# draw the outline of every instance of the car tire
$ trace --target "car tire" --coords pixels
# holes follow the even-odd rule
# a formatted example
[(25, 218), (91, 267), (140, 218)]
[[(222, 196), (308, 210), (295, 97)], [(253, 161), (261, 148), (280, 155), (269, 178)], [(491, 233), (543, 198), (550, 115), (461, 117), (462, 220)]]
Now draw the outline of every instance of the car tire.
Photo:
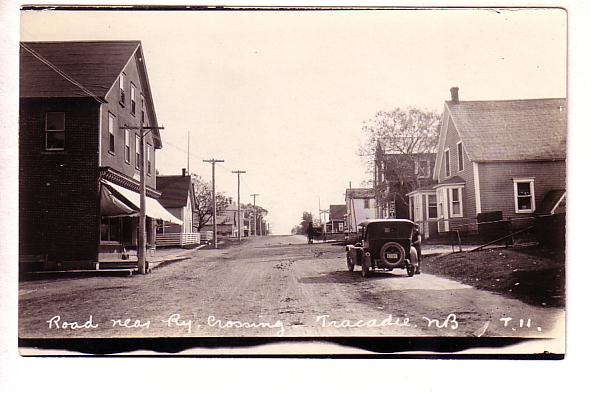
[(390, 262), (386, 259), (386, 255), (387, 251), (391, 249), (395, 249), (399, 252), (400, 256), (399, 261), (404, 261), (406, 258), (406, 254), (404, 248), (399, 243), (395, 242), (387, 242), (381, 247), (379, 255), (382, 263), (384, 267), (390, 270), (396, 267), (403, 268), (403, 264), (398, 263), (400, 262), (394, 263)]
[(361, 275), (365, 278), (369, 276), (369, 269), (370, 269), (368, 265), (364, 262), (363, 261)]
[(410, 263), (414, 266), (415, 274), (420, 274), (420, 262), (418, 256), (417, 249), (416, 251), (415, 247), (411, 247), (410, 252)]
[(353, 272), (354, 270), (355, 265), (353, 261), (352, 260), (351, 256), (347, 253), (347, 267), (349, 272)]
[(415, 266), (410, 263), (409, 263), (406, 268), (407, 273), (408, 277), (413, 277), (415, 273), (416, 270)]

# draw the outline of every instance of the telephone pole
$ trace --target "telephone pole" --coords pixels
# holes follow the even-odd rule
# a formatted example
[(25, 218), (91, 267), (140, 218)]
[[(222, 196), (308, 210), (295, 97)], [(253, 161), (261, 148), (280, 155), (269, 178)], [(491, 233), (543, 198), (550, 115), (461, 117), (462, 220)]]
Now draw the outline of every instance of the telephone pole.
[(255, 193), (250, 195), (254, 197), (254, 236), (258, 235), (257, 234), (257, 213), (256, 200), (256, 196), (261, 195)]
[(241, 236), (243, 228), (241, 224), (241, 218), (240, 195), (240, 175), (246, 173), (246, 171), (238, 170), (234, 171), (231, 172), (237, 174), (238, 186), (237, 202), (238, 208), (238, 241), (241, 242)]
[(212, 213), (213, 221), (213, 236), (214, 248), (217, 248), (217, 229), (216, 225), (217, 225), (216, 219), (217, 211), (216, 195), (215, 188), (215, 164), (219, 162), (225, 162), (222, 160), (213, 158), (209, 160), (203, 160), (203, 162), (207, 162), (212, 164), (212, 188), (213, 210), (213, 215)]
[(138, 272), (141, 274), (146, 274), (150, 269), (145, 257), (146, 251), (146, 204), (145, 165), (145, 158), (144, 137), (154, 130), (160, 130), (165, 128), (155, 126), (151, 127), (141, 125), (140, 123), (140, 127), (124, 125), (121, 129), (135, 130), (139, 130), (140, 142), (140, 204), (139, 224), (137, 257), (138, 259)]

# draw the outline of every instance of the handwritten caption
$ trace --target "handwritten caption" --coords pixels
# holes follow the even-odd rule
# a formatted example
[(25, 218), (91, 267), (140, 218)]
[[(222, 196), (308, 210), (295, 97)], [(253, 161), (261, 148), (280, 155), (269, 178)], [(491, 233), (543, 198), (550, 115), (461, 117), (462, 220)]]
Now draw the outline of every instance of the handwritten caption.
[[(57, 315), (46, 321), (48, 329), (76, 330), (87, 329), (97, 329), (101, 327), (132, 329), (148, 329), (156, 327), (179, 329), (189, 334), (204, 328), (211, 328), (223, 330), (270, 330), (278, 336), (284, 335), (287, 326), (282, 320), (266, 321), (247, 321), (223, 319), (210, 314), (201, 324), (196, 319), (184, 318), (179, 313), (174, 313), (163, 319), (155, 321), (129, 318), (111, 319), (102, 323), (96, 322), (91, 314), (85, 321), (68, 321)], [(389, 327), (412, 328), (418, 327), (418, 323), (412, 322), (409, 317), (394, 317), (391, 313), (384, 318), (364, 319), (333, 319), (327, 314), (317, 316), (311, 325), (312, 327), (341, 329), (346, 328), (385, 328)], [(422, 317), (419, 327), (456, 330), (460, 325), (455, 314), (449, 314), (441, 319), (426, 317)]]
[[(217, 329), (227, 331), (254, 330), (258, 332), (266, 330), (270, 331), (278, 336), (283, 336), (289, 326), (279, 319), (272, 321), (248, 321), (225, 319), (210, 315), (205, 320), (200, 322), (196, 319), (184, 318), (178, 313), (174, 313), (163, 319), (157, 321), (128, 318), (112, 319), (99, 323), (90, 315), (85, 321), (68, 321), (57, 315), (46, 321), (48, 329), (75, 330), (97, 329), (101, 327), (132, 329), (143, 329), (160, 328), (179, 329), (188, 334), (194, 333), (201, 329)], [(383, 318), (361, 319), (332, 319), (329, 314), (318, 315), (307, 327), (326, 329), (375, 328), (390, 328), (394, 327), (427, 330), (440, 330), (455, 331), (463, 325), (455, 313), (451, 313), (442, 317), (436, 318), (423, 316), (414, 320), (408, 317), (394, 317), (391, 313)], [(541, 332), (542, 328), (534, 324), (530, 318), (521, 318), (503, 317), (495, 320), (495, 330), (510, 330), (514, 332), (525, 330), (534, 330)], [(475, 336), (482, 337), (488, 330), (493, 321), (484, 321), (483, 325), (475, 331)], [(291, 326), (295, 329), (301, 328), (303, 324), (299, 323)]]

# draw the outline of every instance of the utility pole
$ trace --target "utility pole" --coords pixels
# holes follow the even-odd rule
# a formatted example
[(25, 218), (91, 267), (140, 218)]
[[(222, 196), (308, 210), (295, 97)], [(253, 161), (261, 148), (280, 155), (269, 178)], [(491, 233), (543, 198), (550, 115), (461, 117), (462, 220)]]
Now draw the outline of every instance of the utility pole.
[(190, 130), (188, 131), (187, 144), (187, 172), (190, 177)]
[(203, 162), (207, 162), (212, 164), (212, 188), (213, 210), (213, 236), (214, 248), (217, 248), (217, 229), (216, 225), (217, 225), (216, 219), (217, 211), (216, 195), (215, 188), (215, 164), (219, 162), (224, 162), (224, 160), (221, 160), (213, 158), (209, 160), (203, 160)]
[(250, 195), (254, 197), (254, 236), (258, 235), (257, 234), (257, 213), (256, 200), (256, 196), (261, 195), (255, 193)]
[(239, 244), (241, 241), (241, 233), (243, 229), (243, 227), (241, 224), (241, 218), (240, 195), (240, 175), (246, 173), (246, 171), (238, 170), (234, 171), (231, 172), (237, 174), (238, 186), (237, 202), (238, 208), (238, 238)]
[(135, 130), (139, 130), (140, 142), (140, 209), (139, 220), (138, 243), (137, 255), (138, 259), (138, 272), (141, 274), (146, 274), (149, 270), (149, 266), (146, 260), (145, 253), (146, 255), (146, 202), (145, 165), (145, 158), (144, 137), (152, 131), (164, 129), (164, 127), (159, 127), (155, 126), (151, 127), (144, 127), (140, 121), (140, 127), (124, 125), (121, 129)]

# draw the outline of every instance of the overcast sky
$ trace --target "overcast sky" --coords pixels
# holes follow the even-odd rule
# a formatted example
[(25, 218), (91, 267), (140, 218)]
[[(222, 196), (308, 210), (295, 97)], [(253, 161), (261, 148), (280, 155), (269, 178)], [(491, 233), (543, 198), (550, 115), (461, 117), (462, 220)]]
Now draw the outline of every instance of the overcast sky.
[(377, 111), (411, 106), (441, 112), (451, 86), (459, 86), (461, 100), (566, 97), (566, 12), (561, 10), (471, 10), (268, 12), (22, 12), (21, 40), (141, 40), (159, 122), (165, 129), (162, 133), (164, 148), (157, 153), (157, 167), (161, 174), (179, 174), (187, 164), (187, 133), (191, 133), (190, 170), (210, 180), (212, 166), (201, 161), (210, 158), (225, 159), (216, 172), (217, 189), (235, 198), (237, 193), (237, 177), (230, 171), (238, 169), (248, 171), (242, 178), (242, 202), (252, 202), (251, 193), (258, 193), (257, 204), (267, 208), (274, 233), (288, 233), (306, 210), (318, 216), (318, 198), (324, 210), (331, 204), (344, 204), (344, 191), (351, 181), (354, 188), (370, 178), (356, 153), (362, 138), (362, 122), (373, 117)]

